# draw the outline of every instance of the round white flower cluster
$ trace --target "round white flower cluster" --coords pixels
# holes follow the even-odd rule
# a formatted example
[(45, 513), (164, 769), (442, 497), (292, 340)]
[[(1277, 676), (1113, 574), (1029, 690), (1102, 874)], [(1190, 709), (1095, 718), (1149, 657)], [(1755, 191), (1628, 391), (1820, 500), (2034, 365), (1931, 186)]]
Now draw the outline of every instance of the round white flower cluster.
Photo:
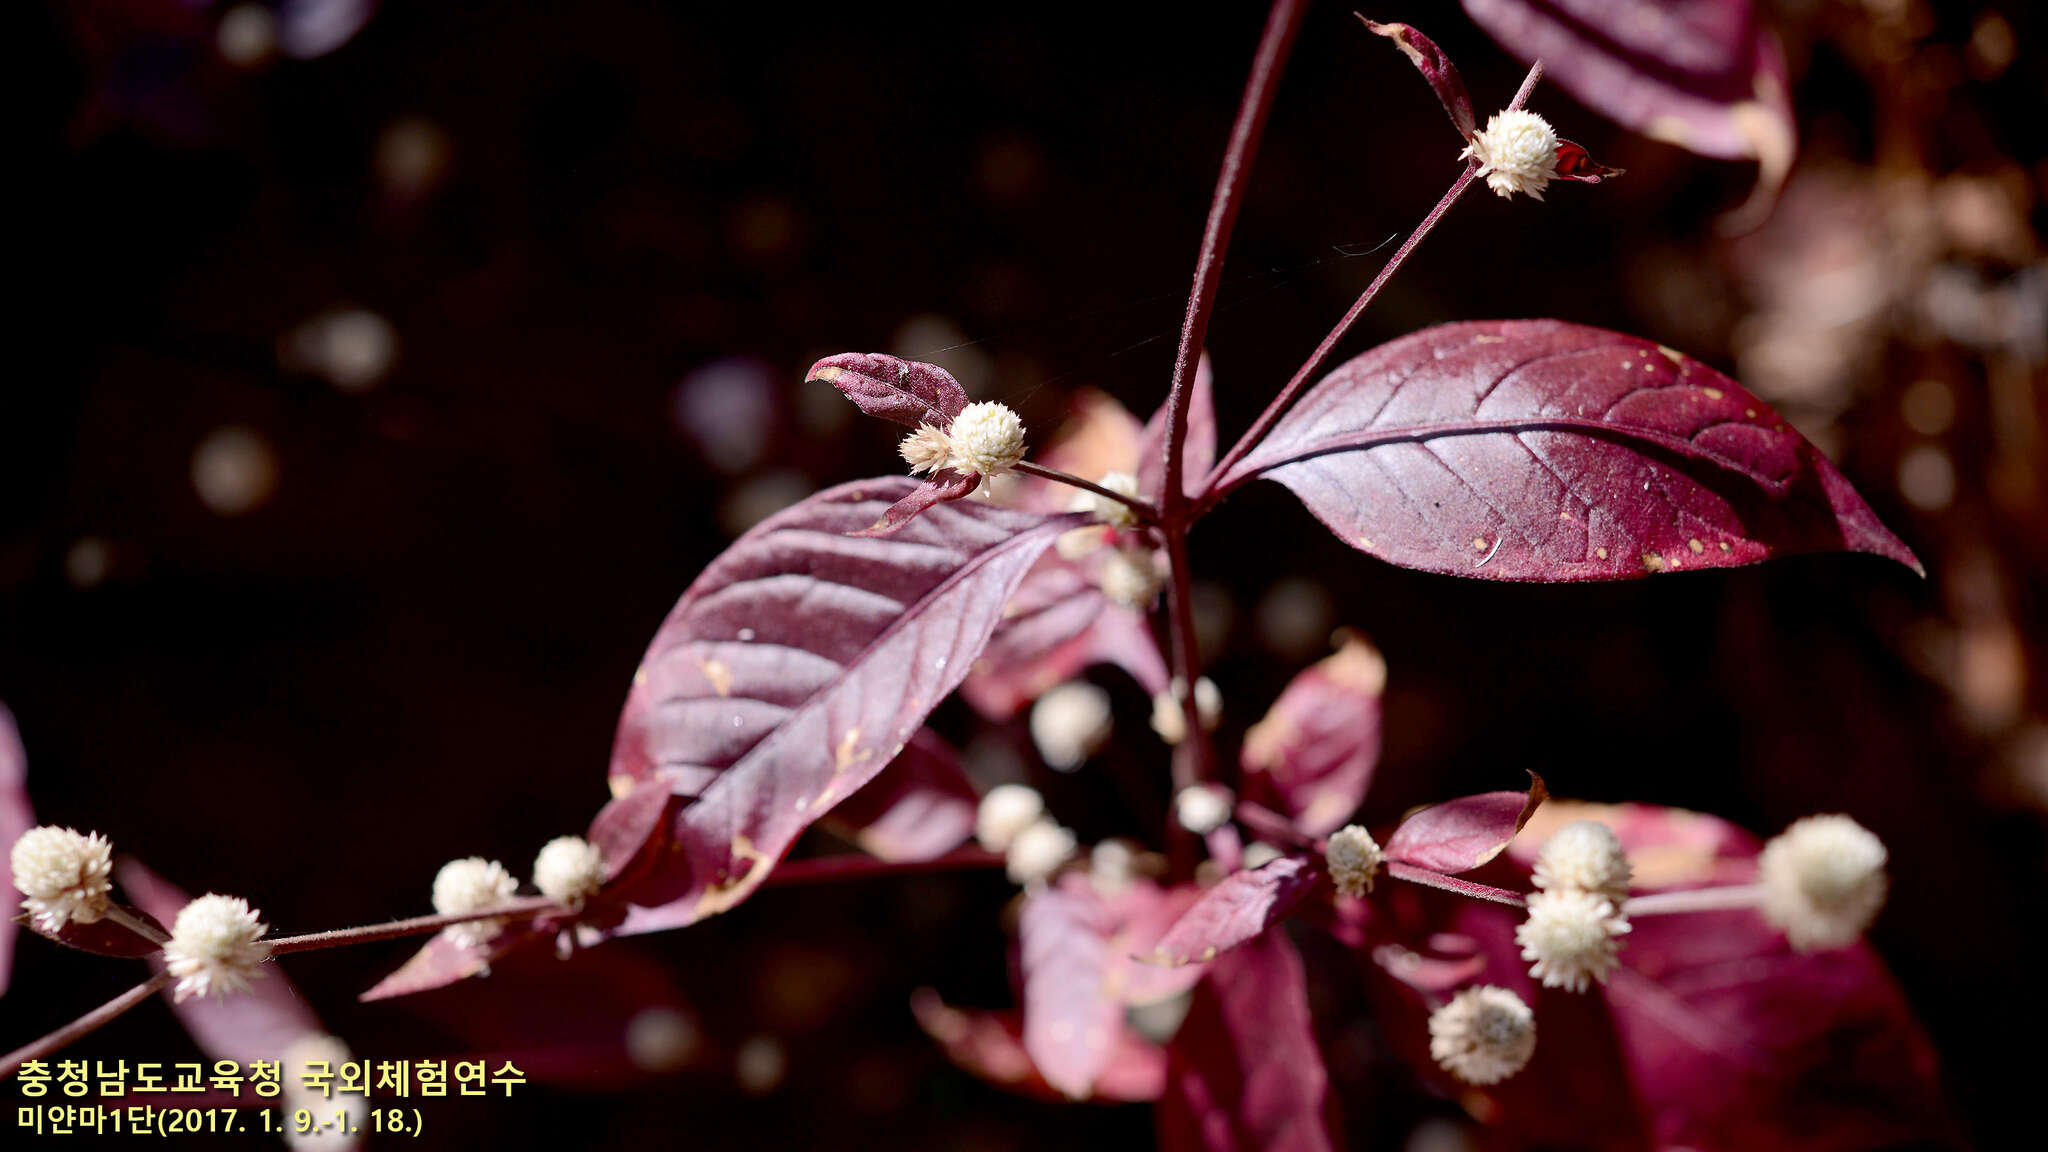
[(597, 893), (604, 883), (604, 863), (601, 852), (596, 846), (577, 836), (562, 836), (548, 842), (537, 855), (533, 871), (535, 886), (546, 896), (560, 904), (575, 906)]
[(244, 899), (209, 893), (188, 903), (177, 915), (163, 953), (167, 970), (178, 979), (172, 994), (181, 1001), (193, 995), (223, 997), (229, 992), (247, 990), (250, 979), (261, 974), (257, 967), (270, 956), (270, 947), (259, 938), (269, 929)]
[(1595, 893), (1574, 889), (1533, 892), (1528, 901), (1529, 916), (1516, 930), (1516, 940), (1522, 947), (1522, 958), (1533, 961), (1529, 974), (1541, 980), (1546, 987), (1561, 987), (1573, 992), (1584, 992), (1592, 981), (1604, 982), (1617, 961), (1619, 937), (1630, 931), (1630, 924), (1608, 899)]
[(1793, 948), (1801, 952), (1845, 947), (1859, 939), (1883, 905), (1887, 893), (1886, 850), (1877, 837), (1845, 815), (1819, 815), (1801, 819), (1767, 843), (1758, 860), (1762, 890), (1761, 912), (1772, 924), (1785, 931)]
[(109, 908), (111, 885), (111, 842), (97, 833), (86, 834), (67, 827), (41, 826), (24, 833), (12, 846), (10, 860), (14, 887), (25, 896), (21, 906), (41, 930), (55, 933), (71, 922), (92, 923), (100, 919)]
[(915, 475), (948, 467), (989, 478), (1006, 473), (1022, 460), (1025, 452), (1024, 429), (1020, 416), (998, 401), (967, 404), (944, 431), (926, 423), (903, 439), (898, 450)]
[(1371, 891), (1378, 871), (1385, 858), (1380, 846), (1361, 825), (1348, 825), (1330, 836), (1325, 847), (1325, 863), (1328, 874), (1341, 894), (1359, 899)]
[(1429, 1022), (1431, 1056), (1445, 1069), (1471, 1085), (1491, 1085), (1512, 1076), (1528, 1063), (1536, 1046), (1536, 1027), (1532, 1010), (1514, 992), (1496, 986), (1484, 985), (1465, 988), (1431, 1015)]
[(1591, 820), (1579, 820), (1565, 826), (1547, 840), (1542, 848), (1534, 870), (1533, 881), (1537, 887), (1548, 890), (1578, 889), (1602, 896), (1619, 908), (1628, 895), (1631, 867), (1620, 840), (1607, 825)]
[(1113, 731), (1113, 715), (1109, 694), (1098, 686), (1082, 681), (1070, 681), (1048, 690), (1034, 703), (1029, 718), (1029, 730), (1035, 745), (1048, 766), (1060, 771), (1072, 771), (1104, 745)]
[[(499, 862), (472, 857), (447, 862), (438, 872), (433, 883), (433, 904), (437, 912), (446, 915), (459, 915), (479, 911), (510, 900), (517, 890), (517, 881)], [(504, 918), (487, 918), (453, 925), (443, 930), (457, 941), (468, 946), (482, 945), (496, 935), (505, 925)]]
[(1474, 134), (1460, 158), (1480, 161), (1479, 174), (1485, 176), (1489, 187), (1505, 199), (1521, 192), (1541, 201), (1543, 190), (1556, 175), (1559, 141), (1553, 129), (1541, 116), (1525, 110), (1510, 110), (1493, 114), (1484, 130)]

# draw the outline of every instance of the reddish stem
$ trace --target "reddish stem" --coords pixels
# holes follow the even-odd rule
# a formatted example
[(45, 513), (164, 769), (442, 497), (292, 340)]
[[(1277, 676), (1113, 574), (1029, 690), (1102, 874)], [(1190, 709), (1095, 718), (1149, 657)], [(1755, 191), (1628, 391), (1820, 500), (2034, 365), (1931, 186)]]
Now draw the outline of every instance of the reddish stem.
[[(1236, 484), (1221, 486), (1229, 471), (1269, 433), (1313, 374), (1318, 371), (1385, 284), (1430, 233), (1475, 180), (1479, 164), (1473, 159), (1356, 301), (1254, 422), (1209, 473), (1193, 513), (1198, 516), (1224, 497)], [(1509, 108), (1516, 111), (1522, 107), (1543, 73), (1540, 62), (1531, 68)]]
[(0, 1080), (12, 1075), (25, 1063), (41, 1059), (64, 1048), (117, 1018), (148, 999), (172, 981), (173, 977), (167, 972), (159, 972), (154, 976), (68, 1024), (0, 1058)]
[(1241, 205), (1243, 193), (1286, 59), (1306, 9), (1303, 0), (1275, 0), (1260, 40), (1223, 159), (1199, 251), (1195, 276), (1184, 320), (1168, 402), (1168, 417), (1161, 505), (1169, 521), (1174, 520), (1187, 503), (1182, 484), (1182, 447), (1186, 434), (1192, 381), (1214, 304), (1224, 256)]
[(1518, 907), (1526, 907), (1526, 898), (1514, 892), (1457, 878), (1427, 869), (1399, 862), (1389, 862), (1386, 866), (1387, 874), (1394, 878), (1455, 893), (1473, 898)]
[(1021, 461), (1013, 468), (1017, 472), (1078, 488), (1121, 503), (1132, 509), (1142, 523), (1158, 523), (1159, 511), (1151, 504), (1141, 499), (1117, 492), (1074, 475), (1028, 461)]
[(1631, 897), (1621, 903), (1620, 911), (1630, 917), (1750, 908), (1758, 906), (1762, 897), (1762, 885), (1735, 885), (1670, 891)]
[(455, 924), (503, 916), (516, 918), (548, 912), (568, 912), (547, 897), (529, 897), (503, 903), (492, 908), (469, 913), (423, 916), (358, 927), (279, 938), (268, 942), (273, 956), (432, 933)]
[(1185, 723), (1185, 734), (1172, 759), (1175, 792), (1214, 777), (1213, 750), (1196, 701), (1196, 687), (1200, 674), (1200, 658), (1193, 616), (1192, 587), (1184, 524), (1167, 523), (1163, 528), (1172, 582), (1169, 597), (1171, 648), (1179, 686), (1178, 700)]

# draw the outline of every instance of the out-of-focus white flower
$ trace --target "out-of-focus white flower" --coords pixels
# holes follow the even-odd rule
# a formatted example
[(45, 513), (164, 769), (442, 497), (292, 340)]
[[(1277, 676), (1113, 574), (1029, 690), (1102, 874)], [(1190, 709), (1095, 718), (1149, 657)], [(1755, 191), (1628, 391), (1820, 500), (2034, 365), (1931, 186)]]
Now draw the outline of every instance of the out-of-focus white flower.
[(1101, 748), (1112, 732), (1113, 718), (1110, 700), (1106, 691), (1084, 681), (1073, 681), (1061, 684), (1044, 693), (1034, 704), (1029, 719), (1029, 728), (1035, 745), (1048, 765), (1060, 771), (1070, 771)]
[(1041, 818), (1021, 830), (1010, 844), (1006, 854), (1006, 873), (1015, 884), (1028, 885), (1044, 881), (1073, 856), (1078, 844), (1073, 833), (1047, 818)]
[(98, 833), (85, 834), (67, 827), (43, 826), (34, 828), (20, 836), (11, 848), (10, 859), (14, 887), (24, 895), (22, 906), (42, 931), (57, 932), (70, 922), (91, 923), (100, 919), (108, 909), (111, 886), (111, 843)]
[(1479, 159), (1478, 173), (1486, 177), (1488, 186), (1504, 199), (1521, 192), (1541, 201), (1543, 190), (1556, 175), (1559, 141), (1553, 129), (1541, 116), (1525, 110), (1509, 110), (1493, 114), (1485, 129), (1473, 135), (1460, 159)]
[(1118, 548), (1104, 557), (1097, 575), (1098, 584), (1107, 598), (1118, 605), (1141, 610), (1150, 609), (1165, 582), (1151, 549), (1143, 547)]
[[(1150, 723), (1154, 731), (1169, 745), (1176, 745), (1186, 738), (1185, 717), (1178, 701), (1183, 679), (1175, 677), (1168, 691), (1154, 695)], [(1220, 722), (1223, 704), (1219, 689), (1208, 676), (1197, 679), (1195, 694), (1196, 709), (1205, 730), (1213, 731)]]
[[(1129, 528), (1137, 523), (1137, 513), (1129, 504), (1086, 491), (1080, 494), (1086, 501), (1086, 506), (1075, 510), (1090, 512), (1103, 522), (1118, 528)], [(1126, 472), (1109, 472), (1099, 478), (1098, 485), (1113, 492), (1135, 499), (1140, 497), (1139, 485), (1135, 476)]]
[(1186, 829), (1198, 835), (1205, 835), (1219, 828), (1230, 819), (1232, 810), (1231, 799), (1227, 792), (1216, 786), (1198, 784), (1182, 789), (1174, 798), (1175, 819)]
[(209, 893), (188, 903), (177, 915), (163, 953), (167, 970), (177, 979), (173, 997), (181, 1001), (193, 995), (224, 997), (228, 992), (247, 990), (250, 979), (261, 974), (257, 966), (269, 957), (270, 947), (259, 938), (269, 929), (244, 899)]
[(535, 886), (546, 896), (564, 905), (576, 905), (600, 891), (604, 881), (604, 862), (599, 848), (580, 837), (564, 836), (549, 841), (537, 855), (533, 871)]
[(1621, 842), (1609, 827), (1596, 821), (1582, 820), (1570, 823), (1551, 836), (1540, 851), (1532, 879), (1537, 887), (1550, 890), (1582, 890), (1601, 896), (1619, 908), (1628, 895), (1631, 869)]
[(976, 814), (975, 833), (978, 844), (988, 852), (1005, 852), (1023, 830), (1037, 821), (1044, 813), (1043, 799), (1035, 789), (1019, 784), (1003, 784), (992, 788), (981, 800)]
[(1846, 815), (1821, 815), (1802, 818), (1767, 843), (1758, 860), (1763, 894), (1761, 910), (1766, 919), (1786, 932), (1790, 945), (1800, 952), (1845, 947), (1859, 939), (1882, 906), (1887, 893), (1886, 850), (1878, 838)]
[(1095, 844), (1090, 854), (1090, 877), (1097, 890), (1106, 895), (1114, 895), (1128, 890), (1136, 874), (1136, 853), (1129, 842), (1121, 839), (1108, 839)]
[(1430, 1016), (1431, 1055), (1441, 1066), (1466, 1083), (1489, 1086), (1513, 1075), (1527, 1064), (1537, 1044), (1533, 1012), (1514, 992), (1495, 986), (1483, 985), (1465, 988)]
[(1359, 899), (1372, 890), (1376, 875), (1384, 860), (1384, 855), (1380, 847), (1361, 825), (1347, 825), (1330, 836), (1325, 847), (1325, 865), (1333, 883), (1342, 894)]
[(946, 466), (951, 449), (950, 440), (946, 432), (929, 424), (922, 424), (917, 430), (905, 436), (899, 446), (899, 453), (909, 466), (912, 475), (936, 471)]
[(1253, 870), (1281, 857), (1283, 853), (1280, 849), (1269, 843), (1262, 841), (1252, 843), (1245, 848), (1242, 855), (1242, 867), (1246, 870)]
[(967, 405), (955, 418), (948, 431), (950, 442), (950, 466), (989, 478), (1006, 473), (1022, 460), (1025, 450), (1022, 421), (1013, 410), (998, 402), (980, 402)]
[[(437, 912), (446, 915), (458, 915), (482, 910), (510, 900), (517, 889), (517, 881), (499, 862), (472, 857), (447, 862), (437, 873), (433, 886), (433, 903)], [(450, 926), (443, 930), (460, 943), (472, 946), (479, 945), (494, 937), (505, 926), (504, 918), (487, 918)]]
[(1533, 892), (1528, 901), (1529, 916), (1516, 930), (1516, 940), (1522, 947), (1522, 958), (1533, 961), (1530, 973), (1545, 985), (1583, 993), (1593, 979), (1603, 983), (1616, 963), (1620, 936), (1630, 931), (1630, 924), (1608, 899), (1582, 889)]
[(317, 1124), (300, 1133), (296, 1124), (288, 1126), (284, 1135), (289, 1146), (302, 1152), (319, 1149), (352, 1149), (359, 1145), (359, 1134), (368, 1121), (369, 1103), (365, 1095), (330, 1091), (324, 1095), (317, 1085), (331, 1082), (353, 1057), (348, 1045), (337, 1036), (308, 1032), (287, 1045), (279, 1062), (283, 1093), (282, 1106), (289, 1115), (303, 1108), (313, 1115), (331, 1120), (337, 1112), (347, 1112), (348, 1128), (337, 1125), (323, 1129)]

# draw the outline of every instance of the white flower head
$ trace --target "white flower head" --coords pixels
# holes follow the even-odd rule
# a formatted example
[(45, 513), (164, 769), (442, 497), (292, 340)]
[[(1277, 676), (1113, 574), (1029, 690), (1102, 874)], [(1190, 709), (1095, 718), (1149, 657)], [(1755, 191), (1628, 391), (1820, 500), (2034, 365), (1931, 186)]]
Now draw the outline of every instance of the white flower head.
[(1006, 872), (1013, 883), (1028, 885), (1044, 881), (1060, 868), (1076, 852), (1077, 842), (1073, 833), (1049, 819), (1041, 817), (1020, 831), (1009, 845), (1006, 855)]
[(1556, 175), (1559, 141), (1553, 129), (1540, 115), (1524, 110), (1509, 110), (1493, 114), (1484, 130), (1473, 135), (1460, 159), (1477, 159), (1480, 163), (1479, 174), (1485, 176), (1489, 187), (1505, 199), (1520, 192), (1542, 201), (1542, 191)]
[(533, 870), (534, 885), (545, 895), (560, 904), (577, 905), (600, 891), (604, 881), (604, 863), (601, 851), (594, 845), (577, 836), (562, 836), (549, 841), (537, 855)]
[(1380, 847), (1361, 825), (1347, 825), (1330, 836), (1325, 847), (1325, 862), (1327, 871), (1340, 893), (1359, 899), (1372, 890), (1376, 875), (1384, 860), (1384, 855)]
[(910, 467), (911, 475), (937, 471), (946, 467), (951, 449), (951, 442), (946, 432), (930, 424), (921, 424), (917, 430), (905, 436), (899, 446), (899, 453)]
[(1801, 952), (1845, 947), (1859, 939), (1881, 908), (1887, 894), (1886, 850), (1877, 837), (1845, 815), (1818, 815), (1800, 819), (1767, 843), (1758, 860), (1763, 891), (1761, 912), (1769, 922), (1785, 931), (1793, 948)]
[(1102, 688), (1084, 681), (1072, 681), (1059, 685), (1044, 693), (1034, 704), (1029, 717), (1029, 729), (1035, 745), (1048, 765), (1059, 771), (1071, 771), (1101, 748), (1112, 732), (1113, 718), (1109, 696)]
[(181, 1001), (192, 995), (224, 997), (228, 992), (247, 990), (250, 978), (262, 975), (257, 966), (270, 956), (270, 946), (259, 938), (269, 929), (244, 899), (209, 893), (188, 903), (177, 915), (163, 953), (167, 970), (177, 979), (173, 998)]
[[(1137, 512), (1127, 503), (1085, 491), (1080, 494), (1086, 504), (1075, 510), (1092, 513), (1098, 520), (1117, 528), (1130, 528), (1137, 523)], [(1129, 472), (1113, 471), (1103, 475), (1096, 481), (1102, 488), (1135, 499), (1140, 497), (1138, 479)]]
[[(1169, 690), (1154, 695), (1150, 725), (1166, 744), (1176, 745), (1186, 738), (1186, 723), (1178, 698), (1184, 679), (1174, 676)], [(1209, 677), (1199, 677), (1196, 683), (1195, 696), (1196, 711), (1205, 730), (1214, 731), (1220, 723), (1223, 704), (1219, 689)]]
[(1108, 839), (1095, 844), (1090, 854), (1090, 877), (1097, 890), (1105, 895), (1115, 895), (1128, 890), (1137, 874), (1137, 855), (1129, 842), (1121, 839)]
[(1620, 840), (1607, 825), (1591, 820), (1579, 820), (1566, 825), (1547, 840), (1541, 850), (1534, 870), (1533, 881), (1537, 887), (1549, 890), (1581, 890), (1605, 897), (1618, 908), (1628, 896), (1631, 868)]
[[(438, 872), (433, 883), (433, 904), (437, 912), (446, 915), (460, 915), (488, 908), (511, 899), (517, 888), (517, 881), (499, 862), (472, 857), (447, 862)], [(496, 935), (504, 926), (505, 918), (487, 918), (450, 926), (443, 930), (460, 943), (471, 946), (481, 945)]]
[(70, 922), (91, 923), (99, 920), (109, 907), (111, 886), (111, 843), (98, 833), (84, 834), (68, 827), (40, 826), (26, 832), (13, 844), (10, 857), (14, 887), (24, 895), (22, 906), (42, 931), (57, 932)]
[(980, 402), (967, 405), (955, 418), (948, 431), (950, 443), (950, 466), (988, 478), (1006, 473), (1022, 460), (1025, 451), (1023, 423), (1015, 412), (999, 402)]
[(1619, 937), (1631, 930), (1627, 920), (1608, 899), (1592, 892), (1571, 889), (1533, 892), (1528, 901), (1529, 917), (1516, 929), (1516, 940), (1522, 947), (1522, 958), (1533, 961), (1529, 974), (1541, 980), (1546, 987), (1560, 987), (1583, 993), (1592, 979), (1604, 983), (1617, 960)]
[(1206, 835), (1228, 822), (1232, 812), (1231, 798), (1227, 792), (1217, 786), (1197, 784), (1183, 789), (1176, 794), (1174, 801), (1175, 819), (1186, 829), (1198, 835)]
[(1466, 1083), (1489, 1086), (1513, 1075), (1527, 1064), (1536, 1046), (1536, 1027), (1532, 1010), (1512, 991), (1495, 986), (1484, 985), (1465, 988), (1430, 1016), (1431, 1055), (1441, 1066)]
[(1005, 852), (1021, 832), (1039, 819), (1045, 813), (1041, 794), (1027, 785), (1010, 783), (996, 786), (982, 797), (976, 814), (975, 837), (981, 847), (988, 852)]
[(1118, 548), (1104, 558), (1097, 576), (1098, 583), (1107, 598), (1118, 605), (1141, 610), (1149, 609), (1163, 587), (1164, 579), (1150, 547)]

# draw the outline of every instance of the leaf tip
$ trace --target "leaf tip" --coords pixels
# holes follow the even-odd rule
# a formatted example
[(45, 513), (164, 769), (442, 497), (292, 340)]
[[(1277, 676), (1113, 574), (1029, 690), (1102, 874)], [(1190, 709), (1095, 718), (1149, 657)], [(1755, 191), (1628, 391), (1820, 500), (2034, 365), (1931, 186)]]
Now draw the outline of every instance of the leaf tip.
[(831, 383), (836, 381), (843, 371), (842, 367), (821, 362), (822, 363), (813, 366), (805, 381), (820, 381)]

